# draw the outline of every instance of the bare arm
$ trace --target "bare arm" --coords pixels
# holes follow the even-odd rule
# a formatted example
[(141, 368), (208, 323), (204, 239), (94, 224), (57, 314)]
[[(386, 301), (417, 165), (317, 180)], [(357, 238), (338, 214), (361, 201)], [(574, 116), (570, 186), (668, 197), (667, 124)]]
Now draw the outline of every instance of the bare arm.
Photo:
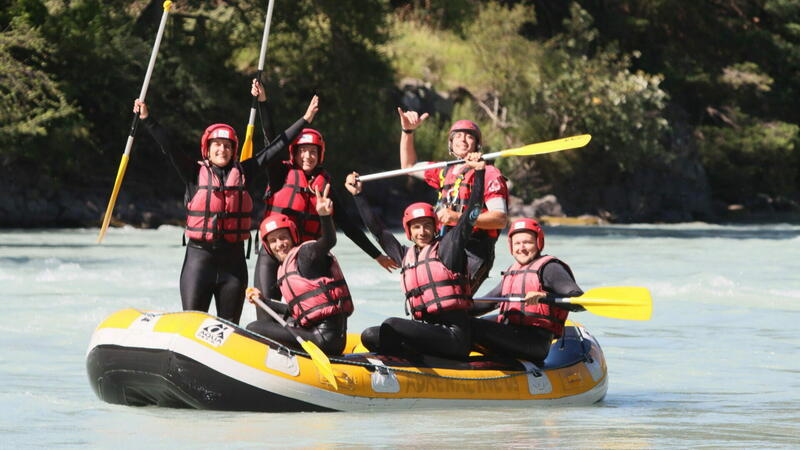
[(401, 135), (400, 144), (400, 158), (401, 168), (408, 168), (414, 166), (417, 161), (417, 156), (414, 143), (414, 130), (429, 117), (429, 113), (425, 113), (420, 116), (417, 112), (413, 111), (404, 112), (398, 107), (397, 109), (403, 131)]
[(475, 225), (478, 229), (495, 230), (503, 229), (507, 224), (507, 213), (500, 211), (494, 211), (490, 210), (484, 212), (479, 215)]

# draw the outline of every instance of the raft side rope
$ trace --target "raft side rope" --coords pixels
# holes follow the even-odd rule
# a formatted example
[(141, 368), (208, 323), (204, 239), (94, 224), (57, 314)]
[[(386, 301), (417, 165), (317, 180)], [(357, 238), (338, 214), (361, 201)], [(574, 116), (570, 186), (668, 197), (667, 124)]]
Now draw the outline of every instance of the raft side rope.
[[(451, 376), (417, 371), (401, 368), (362, 362), (332, 357), (328, 358), (333, 363), (370, 368), (374, 371), (385, 371), (431, 377), (444, 379), (470, 381), (488, 381), (506, 379), (526, 375), (533, 375), (538, 378), (543, 375), (542, 371), (538, 368), (505, 375), (490, 377), (465, 377)], [(278, 347), (277, 351), (288, 354), (290, 356), (299, 356), (311, 359), (310, 355), (306, 352), (294, 349), (270, 338), (253, 331), (242, 328), (234, 323), (222, 318), (216, 317), (215, 319), (228, 325), (234, 326), (245, 333), (256, 337)], [(167, 315), (176, 313), (157, 313), (154, 315)], [(137, 309), (135, 309), (143, 314), (145, 312)]]

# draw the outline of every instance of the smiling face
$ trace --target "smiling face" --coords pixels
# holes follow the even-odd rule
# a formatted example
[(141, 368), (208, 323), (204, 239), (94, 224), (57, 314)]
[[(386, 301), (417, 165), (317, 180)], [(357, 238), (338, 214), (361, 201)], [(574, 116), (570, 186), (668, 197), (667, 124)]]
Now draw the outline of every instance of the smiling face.
[(294, 152), (294, 166), (302, 170), (307, 173), (310, 173), (317, 165), (319, 161), (319, 147), (314, 144), (299, 144)]
[(429, 217), (423, 217), (414, 219), (409, 222), (409, 230), (412, 240), (417, 247), (422, 248), (431, 243), (435, 235), (436, 228), (434, 220)]
[(463, 131), (456, 131), (450, 136), (451, 150), (456, 157), (463, 159), (468, 153), (476, 151), (477, 145), (477, 140), (473, 134)]
[(285, 228), (281, 228), (269, 233), (265, 239), (268, 247), (273, 255), (279, 262), (283, 262), (294, 245), (290, 231)]
[(530, 263), (539, 253), (539, 251), (536, 245), (536, 233), (528, 231), (521, 231), (513, 234), (511, 238), (511, 251), (512, 255), (517, 262), (522, 265)]
[(226, 139), (216, 138), (208, 141), (208, 158), (211, 163), (219, 167), (224, 167), (229, 164), (233, 156), (233, 141)]

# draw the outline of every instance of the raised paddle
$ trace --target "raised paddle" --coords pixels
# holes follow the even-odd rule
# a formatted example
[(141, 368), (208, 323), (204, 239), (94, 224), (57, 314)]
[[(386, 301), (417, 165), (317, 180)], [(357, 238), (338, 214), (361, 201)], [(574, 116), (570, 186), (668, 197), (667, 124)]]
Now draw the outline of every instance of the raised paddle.
[[(652, 312), (652, 298), (648, 289), (641, 287), (602, 287), (589, 290), (579, 297), (549, 299), (541, 300), (545, 302), (552, 302), (556, 304), (577, 304), (583, 306), (586, 310), (601, 316), (629, 320), (650, 320)], [(524, 297), (481, 297), (472, 299), (477, 302), (525, 302)]]
[[(503, 157), (516, 156), (530, 156), (555, 152), (582, 147), (587, 145), (591, 139), (591, 135), (583, 134), (555, 140), (531, 144), (521, 147), (484, 154), (482, 158), (485, 160), (491, 160)], [(463, 163), (463, 159), (451, 160), (453, 161), (440, 162), (432, 164), (421, 164), (413, 167), (388, 171), (372, 174), (359, 176), (358, 180), (363, 182), (403, 175), (435, 168), (440, 168)]]
[[(251, 299), (262, 309), (266, 312), (276, 321), (282, 326), (286, 328), (295, 338), (301, 346), (309, 355), (319, 371), (334, 388), (338, 391), (338, 385), (329, 359), (321, 349), (312, 342), (304, 340), (294, 332), (290, 326), (274, 311), (266, 305), (263, 301), (256, 297), (252, 297)], [(248, 294), (250, 293), (252, 288), (248, 288)]]
[[(258, 103), (257, 96), (253, 96), (251, 106), (245, 139), (241, 150), (240, 161), (243, 161), (252, 157), (253, 151), (253, 143), (254, 125)], [(273, 9), (274, 0), (269, 0), (268, 7), (266, 15), (264, 28), (256, 77), (259, 83), (261, 82), (261, 77), (264, 67), (270, 29), (271, 20)]]
[[(139, 120), (139, 113), (134, 113), (124, 152), (121, 159), (111, 196), (110, 197), (101, 228), (97, 239), (97, 243), (102, 242), (110, 221), (115, 204), (127, 166), (130, 154)], [(151, 54), (143, 84), (138, 99), (144, 102), (162, 38), (172, 1), (168, 0), (163, 3), (163, 12), (156, 38)]]

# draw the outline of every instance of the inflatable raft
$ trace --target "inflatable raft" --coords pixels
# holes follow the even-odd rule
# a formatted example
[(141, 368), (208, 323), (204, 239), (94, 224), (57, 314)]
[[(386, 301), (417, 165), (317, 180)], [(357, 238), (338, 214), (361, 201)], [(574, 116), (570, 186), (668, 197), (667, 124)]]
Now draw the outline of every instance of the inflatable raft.
[(115, 313), (102, 322), (94, 332), (87, 353), (87, 368), (90, 384), (99, 398), (110, 403), (135, 406), (154, 405), (168, 407), (239, 411), (289, 412), (306, 411), (362, 411), (367, 409), (450, 408), (498, 406), (585, 405), (602, 400), (607, 390), (607, 367), (602, 351), (596, 340), (580, 324), (568, 323), (563, 337), (554, 342), (547, 360), (539, 366), (527, 361), (471, 356), (468, 361), (455, 361), (426, 356), (414, 361), (369, 353), (359, 353), (358, 335), (349, 335), (346, 355), (330, 358), (338, 386), (336, 390), (319, 373), (313, 362), (303, 352), (290, 350), (271, 340), (213, 316), (199, 312), (160, 313), (127, 309)]

